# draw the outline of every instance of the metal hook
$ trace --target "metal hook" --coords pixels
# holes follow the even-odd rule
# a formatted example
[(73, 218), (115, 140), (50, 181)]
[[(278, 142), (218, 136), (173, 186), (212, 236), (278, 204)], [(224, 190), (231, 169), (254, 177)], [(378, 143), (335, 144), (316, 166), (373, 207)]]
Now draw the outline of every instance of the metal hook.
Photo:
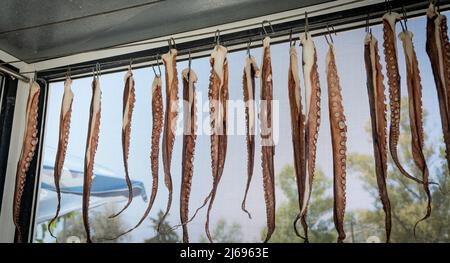
[(252, 41), (251, 43), (251, 38), (250, 38), (248, 43), (247, 44), (247, 52), (249, 59), (251, 56), (250, 49), (251, 45)]
[(98, 61), (96, 64), (97, 77), (98, 79), (101, 75), (101, 65)]
[(161, 70), (159, 59), (160, 58), (162, 57), (158, 54), (157, 55), (157, 63), (159, 75), (160, 77), (162, 75)]
[(306, 11), (305, 12), (305, 26), (304, 28), (306, 39), (308, 39), (309, 26), (308, 15)]
[(168, 40), (169, 52), (170, 54), (171, 52), (172, 49), (176, 49), (176, 45), (175, 41), (173, 37), (172, 37)]
[(133, 58), (130, 58), (129, 65), (129, 70), (131, 71), (132, 68)]
[(400, 19), (400, 24), (402, 28), (403, 33), (404, 32), (408, 31), (407, 24), (407, 15), (404, 5), (402, 5), (402, 10), (403, 16), (401, 21)]
[(292, 36), (293, 32), (292, 28), (290, 31), (289, 38), (289, 42), (291, 47), (294, 46), (295, 46), (295, 41), (296, 43), (295, 39), (293, 42)]
[(214, 37), (214, 42), (217, 44), (215, 45), (220, 45), (220, 31), (218, 28), (215, 32)]
[(155, 76), (158, 76), (155, 69), (153, 63), (151, 66)]
[(262, 28), (264, 32), (264, 35), (267, 36), (268, 34), (265, 28), (265, 23), (269, 23), (268, 24), (270, 28), (272, 33), (274, 33), (274, 30), (271, 23), (269, 22), (271, 21), (265, 20), (261, 22)]
[[(334, 43), (334, 39), (333, 41), (332, 35), (334, 34), (336, 37), (337, 35), (336, 31), (333, 25), (328, 25), (327, 23), (326, 27), (331, 40), (331, 43), (335, 44)], [(332, 34), (331, 30), (330, 32), (330, 26), (333, 32), (333, 34)]]
[[(333, 39), (332, 34), (329, 27), (330, 27), (327, 23), (326, 27), (328, 34), (329, 38), (328, 40), (327, 34), (324, 34), (324, 36), (328, 44), (329, 45), (334, 44), (334, 40)], [(333, 26), (331, 24), (331, 27), (335, 35), (337, 35), (335, 30)]]
[(367, 13), (366, 24), (365, 28), (365, 32), (368, 33), (370, 32), (370, 13)]
[(391, 0), (385, 0), (385, 5), (386, 11), (388, 11), (390, 15), (392, 12), (392, 7), (390, 1)]
[(191, 67), (192, 58), (191, 57), (191, 51), (189, 48), (188, 53), (189, 51), (188, 66), (188, 73), (187, 75), (188, 79), (188, 83), (190, 83), (190, 79)]
[(173, 45), (172, 45), (175, 50), (176, 48), (176, 43), (174, 38), (172, 37), (169, 39), (172, 41)]
[(71, 78), (71, 67), (69, 66), (67, 67), (66, 78)]
[(161, 76), (161, 72), (159, 60), (158, 58), (159, 54), (156, 55), (156, 60), (159, 73), (158, 75), (154, 67), (154, 65), (152, 65), (153, 73), (154, 71), (155, 76), (159, 77)]
[(404, 31), (408, 31), (407, 22), (408, 22), (408, 18), (406, 9), (404, 5), (402, 5), (403, 19), (403, 21), (405, 29)]
[(159, 73), (159, 76), (156, 72), (156, 70), (155, 70), (153, 65), (152, 64), (152, 68), (154, 72), (155, 76), (160, 77), (161, 77), (161, 70), (159, 60), (159, 54), (157, 54), (156, 57), (156, 61)]

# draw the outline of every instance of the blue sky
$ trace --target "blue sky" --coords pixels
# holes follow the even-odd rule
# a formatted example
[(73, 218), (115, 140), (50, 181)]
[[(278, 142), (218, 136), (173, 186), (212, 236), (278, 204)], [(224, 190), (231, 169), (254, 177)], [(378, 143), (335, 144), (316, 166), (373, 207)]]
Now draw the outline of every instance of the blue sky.
[[(254, 177), (249, 193), (247, 206), (253, 216), (252, 221), (240, 210), (246, 179), (246, 159), (245, 136), (233, 135), (228, 138), (228, 152), (224, 172), (213, 210), (211, 214), (212, 228), (220, 218), (241, 224), (245, 241), (260, 241), (260, 232), (265, 223), (265, 210), (262, 186), (260, 156), (260, 137), (256, 138), (256, 148)], [(334, 37), (338, 69), (341, 83), (348, 129), (348, 152), (372, 154), (372, 144), (365, 130), (369, 117), (369, 112), (363, 51), (364, 28), (341, 33)], [(124, 83), (123, 79), (125, 72), (101, 75), (102, 103), (102, 112), (99, 144), (95, 163), (112, 170), (119, 178), (124, 176), (121, 143), (122, 97)], [(151, 187), (150, 161), (151, 123), (151, 86), (154, 76), (151, 68), (133, 70), (136, 86), (136, 102), (133, 116), (129, 165), (132, 179), (145, 182), (149, 194)], [(277, 175), (285, 165), (292, 164), (293, 160), (287, 84), (289, 60), (289, 45), (285, 43), (271, 46), (274, 90), (274, 99), (279, 101), (279, 126), (280, 138), (275, 151), (275, 171)], [(430, 117), (424, 131), (434, 144), (441, 143), (442, 137), (436, 92), (428, 57), (425, 52), (426, 30), (426, 18), (423, 17), (409, 20), (408, 27), (414, 34), (414, 42), (419, 63), (423, 89), (423, 104)], [(74, 80), (72, 88), (75, 94), (68, 151), (68, 155), (83, 160), (85, 148), (91, 92), (91, 78)], [(332, 162), (325, 68), (325, 58), (328, 47), (323, 37), (316, 37), (315, 41), (318, 57), (318, 63), (322, 94), (322, 117), (318, 145), (317, 165), (328, 177), (332, 177)], [(212, 184), (210, 161), (210, 136), (202, 135), (197, 137), (194, 171), (190, 208), (191, 214), (209, 192)], [(56, 148), (57, 144), (60, 106), (63, 92), (63, 82), (51, 84), (48, 111), (45, 144), (48, 149)], [(242, 100), (242, 73), (246, 55), (244, 51), (229, 54), (229, 86), (230, 100)], [(174, 184), (174, 200), (169, 221), (173, 224), (179, 223), (179, 198), (181, 170), (182, 136), (176, 136), (171, 170)], [(348, 173), (347, 204), (348, 210), (359, 208), (371, 208), (373, 200), (362, 187), (355, 174)], [(192, 69), (198, 74), (197, 92), (206, 103), (210, 69), (209, 58), (192, 60)], [(121, 215), (129, 226), (134, 225), (140, 218), (148, 205), (137, 197), (128, 210)], [(160, 154), (160, 182), (156, 203), (150, 215), (155, 217), (157, 210), (165, 208), (168, 194), (163, 182), (162, 158)], [(196, 241), (203, 232), (206, 208), (189, 225), (191, 240)], [(143, 225), (130, 234), (132, 240), (137, 242), (154, 235), (148, 226)], [(400, 72), (402, 79), (402, 94), (407, 95), (404, 57), (400, 39), (398, 41)], [(54, 151), (48, 151), (44, 158), (44, 163), (54, 163)], [(375, 26), (372, 34), (382, 42), (382, 31), (380, 26)], [(250, 51), (260, 64), (262, 49), (254, 49)], [(181, 62), (177, 64), (179, 79), (183, 69), (187, 67), (187, 62)], [(277, 204), (284, 201), (280, 189), (276, 189)], [(203, 110), (203, 117), (207, 116), (208, 108), (198, 104), (198, 111)], [(384, 71), (384, 57), (380, 41), (379, 48)], [(244, 126), (244, 120), (237, 118), (235, 126)], [(304, 94), (303, 77), (300, 73), (302, 94)], [(259, 98), (259, 79), (256, 88), (256, 98)], [(207, 118), (204, 117), (202, 126), (208, 126)], [(300, 56), (302, 47), (297, 47)], [(178, 94), (181, 98), (181, 84)], [(397, 31), (402, 30), (397, 23)], [(82, 169), (82, 161), (77, 169)]]

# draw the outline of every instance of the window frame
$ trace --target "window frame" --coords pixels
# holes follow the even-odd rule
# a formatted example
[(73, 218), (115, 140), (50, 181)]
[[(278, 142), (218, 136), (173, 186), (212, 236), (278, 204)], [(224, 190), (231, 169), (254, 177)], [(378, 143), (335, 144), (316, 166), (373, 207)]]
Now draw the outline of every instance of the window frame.
[[(34, 158), (27, 173), (27, 179), (24, 196), (20, 219), (24, 235), (31, 244), (34, 241), (36, 212), (38, 211), (40, 186), (40, 174), (43, 164), (42, 162), (44, 153), (45, 123), (47, 116), (46, 108), (49, 95), (49, 83), (62, 81), (68, 69), (67, 66), (61, 67), (56, 66), (37, 73), (37, 79), (41, 87), (41, 92), (39, 100), (38, 123), (39, 129), (37, 151), (36, 158)], [(125, 71), (129, 64), (129, 60), (122, 63), (115, 64), (111, 62), (122, 60), (132, 57), (133, 58), (152, 57), (152, 59), (144, 60), (140, 63), (137, 58), (134, 60), (136, 64), (135, 69), (142, 68), (147, 68), (157, 64), (152, 55), (167, 53), (167, 46), (161, 46), (150, 49), (122, 54), (118, 51), (113, 55), (106, 58), (92, 60), (70, 65), (71, 68), (75, 68), (98, 63), (111, 63), (111, 66), (103, 68), (104, 72), (111, 73), (121, 72)], [(354, 19), (340, 25), (335, 25), (336, 31), (347, 31), (364, 27), (366, 24), (366, 19), (368, 6), (352, 9), (340, 11), (332, 14), (342, 16), (346, 16)], [(235, 52), (245, 50), (249, 39), (249, 35), (256, 36), (263, 34), (263, 28), (255, 28), (255, 29), (239, 31), (220, 36), (221, 41), (226, 42), (241, 39), (242, 41), (227, 47), (229, 48), (229, 52)], [(213, 37), (206, 37), (178, 44), (177, 47), (185, 51), (197, 49), (191, 56), (192, 59), (209, 56), (210, 51), (214, 43)], [(370, 25), (382, 24), (380, 18), (385, 12), (384, 3), (378, 3), (370, 6), (371, 10), (370, 17)], [(305, 23), (305, 19), (299, 19), (274, 25), (275, 31), (303, 27)], [(405, 2), (410, 17), (415, 17), (424, 16), (424, 5), (416, 5), (410, 8)], [(72, 69), (73, 79), (92, 77), (91, 68), (78, 71)], [(319, 36), (327, 34), (326, 26), (322, 23), (321, 27), (314, 29), (310, 29), (314, 36)], [(333, 19), (328, 13), (320, 16), (316, 19), (310, 18), (309, 24), (319, 23), (322, 19)], [(289, 33), (288, 33), (272, 41), (272, 44), (289, 42)], [(183, 54), (178, 57), (177, 62), (185, 61), (189, 59), (188, 54)], [(441, 6), (441, 13), (450, 9), (450, 5)], [(258, 44), (252, 45), (252, 49), (263, 46), (258, 40)], [(395, 8), (399, 7), (400, 3), (396, 2), (392, 2)], [(419, 1), (409, 1), (408, 2), (416, 3)], [(208, 48), (202, 49), (198, 47), (206, 47)], [(299, 32), (294, 32), (297, 36)]]

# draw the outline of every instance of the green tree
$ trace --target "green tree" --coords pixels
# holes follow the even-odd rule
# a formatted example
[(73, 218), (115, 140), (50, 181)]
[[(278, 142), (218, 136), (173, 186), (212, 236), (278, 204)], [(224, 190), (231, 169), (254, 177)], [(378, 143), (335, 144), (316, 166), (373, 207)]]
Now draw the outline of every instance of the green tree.
[[(334, 232), (334, 225), (332, 219), (332, 214), (333, 200), (330, 190), (333, 182), (320, 171), (317, 171), (314, 178), (314, 185), (311, 196), (307, 220), (309, 228), (309, 237), (311, 242), (332, 242), (336, 240), (336, 235)], [(278, 185), (281, 189), (286, 200), (281, 202), (276, 211), (276, 229), (270, 241), (279, 243), (284, 242), (304, 242), (301, 238), (297, 237), (293, 228), (293, 221), (299, 211), (297, 185), (293, 166), (287, 164), (278, 176)], [(261, 235), (265, 239), (266, 228), (264, 228)], [(298, 223), (298, 229), (303, 228)]]
[[(114, 240), (105, 240), (113, 238), (126, 231), (126, 226), (121, 218), (116, 218), (113, 220), (107, 218), (114, 213), (114, 204), (104, 206), (101, 210), (97, 209), (91, 209), (90, 220), (90, 226), (92, 237), (94, 242), (106, 242), (110, 243), (125, 242), (129, 239), (125, 236), (123, 236)], [(72, 237), (77, 237), (82, 242), (86, 241), (86, 236), (81, 213), (80, 211), (74, 211), (61, 216), (57, 220), (52, 228), (58, 240), (51, 238), (51, 241), (56, 242), (67, 242), (67, 238)], [(50, 237), (48, 230), (48, 222), (40, 224), (41, 231), (40, 232), (40, 237), (36, 237), (35, 242), (44, 242), (49, 241), (45, 238)]]
[[(416, 221), (423, 217), (425, 212), (427, 199), (422, 186), (403, 176), (394, 165), (393, 161), (389, 157), (388, 183), (388, 191), (392, 208), (392, 232), (391, 236), (392, 242), (450, 242), (450, 195), (444, 193), (449, 191), (448, 170), (444, 155), (443, 149), (435, 146), (427, 137), (425, 144), (425, 153), (430, 174), (430, 180), (439, 183), (442, 191), (431, 185), (430, 189), (432, 193), (432, 213), (430, 218), (420, 223), (417, 228), (416, 238), (413, 234), (413, 228)], [(357, 241), (363, 241), (370, 235), (384, 237), (384, 215), (379, 198), (375, 174), (374, 160), (372, 154), (353, 153), (349, 155), (348, 162), (349, 172), (358, 174), (366, 191), (372, 196), (375, 209), (356, 211), (356, 224), (360, 228), (367, 229), (358, 233)], [(401, 162), (408, 171), (417, 178), (421, 178), (421, 174), (413, 162), (410, 146), (411, 141), (407, 103), (402, 100), (401, 117), (401, 131), (399, 143), (399, 151), (401, 158)], [(439, 145), (443, 145), (442, 141), (438, 141)], [(367, 127), (368, 135), (371, 129)], [(426, 115), (423, 122), (426, 123)]]
[(180, 242), (180, 240), (178, 234), (172, 228), (172, 226), (167, 220), (162, 223), (161, 226), (160, 232), (157, 231), (159, 222), (163, 219), (164, 213), (164, 211), (160, 210), (156, 218), (150, 218), (151, 223), (152, 221), (152, 226), (151, 226), (155, 233), (157, 233), (156, 236), (149, 238), (144, 240), (144, 243), (176, 243)]
[[(217, 223), (217, 224), (211, 234), (214, 242), (217, 243), (241, 243), (242, 241), (242, 230), (241, 225), (235, 222), (228, 224), (225, 219), (221, 218)], [(203, 233), (200, 237), (200, 243), (207, 243), (209, 242), (204, 234)]]

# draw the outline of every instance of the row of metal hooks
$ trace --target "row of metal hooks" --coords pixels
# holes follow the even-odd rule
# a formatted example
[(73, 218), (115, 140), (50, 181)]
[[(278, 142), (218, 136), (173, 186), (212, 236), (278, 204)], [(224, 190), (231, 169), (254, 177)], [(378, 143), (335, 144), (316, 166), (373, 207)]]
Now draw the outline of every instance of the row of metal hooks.
[[(327, 32), (324, 37), (328, 45), (334, 44), (333, 34), (335, 36), (337, 36), (336, 30), (333, 25), (326, 24), (326, 28)], [(275, 33), (275, 31), (270, 21), (265, 20), (261, 22), (262, 33), (265, 37)], [(154, 58), (156, 61), (157, 72), (153, 63), (152, 67), (153, 71), (156, 76), (161, 76), (161, 69), (160, 62), (161, 56), (158, 54), (155, 55), (148, 58)], [(408, 19), (406, 10), (403, 5), (401, 9), (404, 18), (400, 22), (402, 29), (404, 32), (408, 30), (407, 23)], [(304, 16), (305, 20), (304, 25), (304, 30), (306, 39), (308, 39), (309, 27), (309, 23), (308, 14), (306, 11)], [(214, 34), (214, 38), (213, 40), (216, 46), (221, 45), (220, 36), (221, 30), (217, 29)], [(100, 73), (101, 69), (100, 64), (98, 61), (93, 69), (93, 74), (95, 78), (101, 75)], [(172, 36), (168, 41), (169, 53), (172, 49), (176, 49), (175, 39)], [(191, 50), (189, 48), (188, 53), (188, 66), (189, 70), (188, 75), (188, 80), (189, 80), (192, 62), (191, 54)], [(386, 12), (390, 13), (393, 11), (392, 6), (390, 0), (385, 0), (385, 6)], [(367, 15), (365, 31), (367, 32), (371, 32), (370, 23), (370, 12)], [(291, 29), (289, 35), (289, 40), (290, 46), (294, 46), (296, 42), (292, 35), (293, 33), (293, 29)], [(251, 54), (252, 38), (249, 38), (247, 45), (247, 54), (250, 58)], [(430, 4), (431, 3), (435, 4), (439, 13), (439, 0), (430, 0)], [(70, 77), (71, 71), (69, 66), (67, 70), (66, 76)], [(130, 68), (132, 67), (133, 59), (130, 59)], [(267, 30), (270, 29), (270, 32)]]

